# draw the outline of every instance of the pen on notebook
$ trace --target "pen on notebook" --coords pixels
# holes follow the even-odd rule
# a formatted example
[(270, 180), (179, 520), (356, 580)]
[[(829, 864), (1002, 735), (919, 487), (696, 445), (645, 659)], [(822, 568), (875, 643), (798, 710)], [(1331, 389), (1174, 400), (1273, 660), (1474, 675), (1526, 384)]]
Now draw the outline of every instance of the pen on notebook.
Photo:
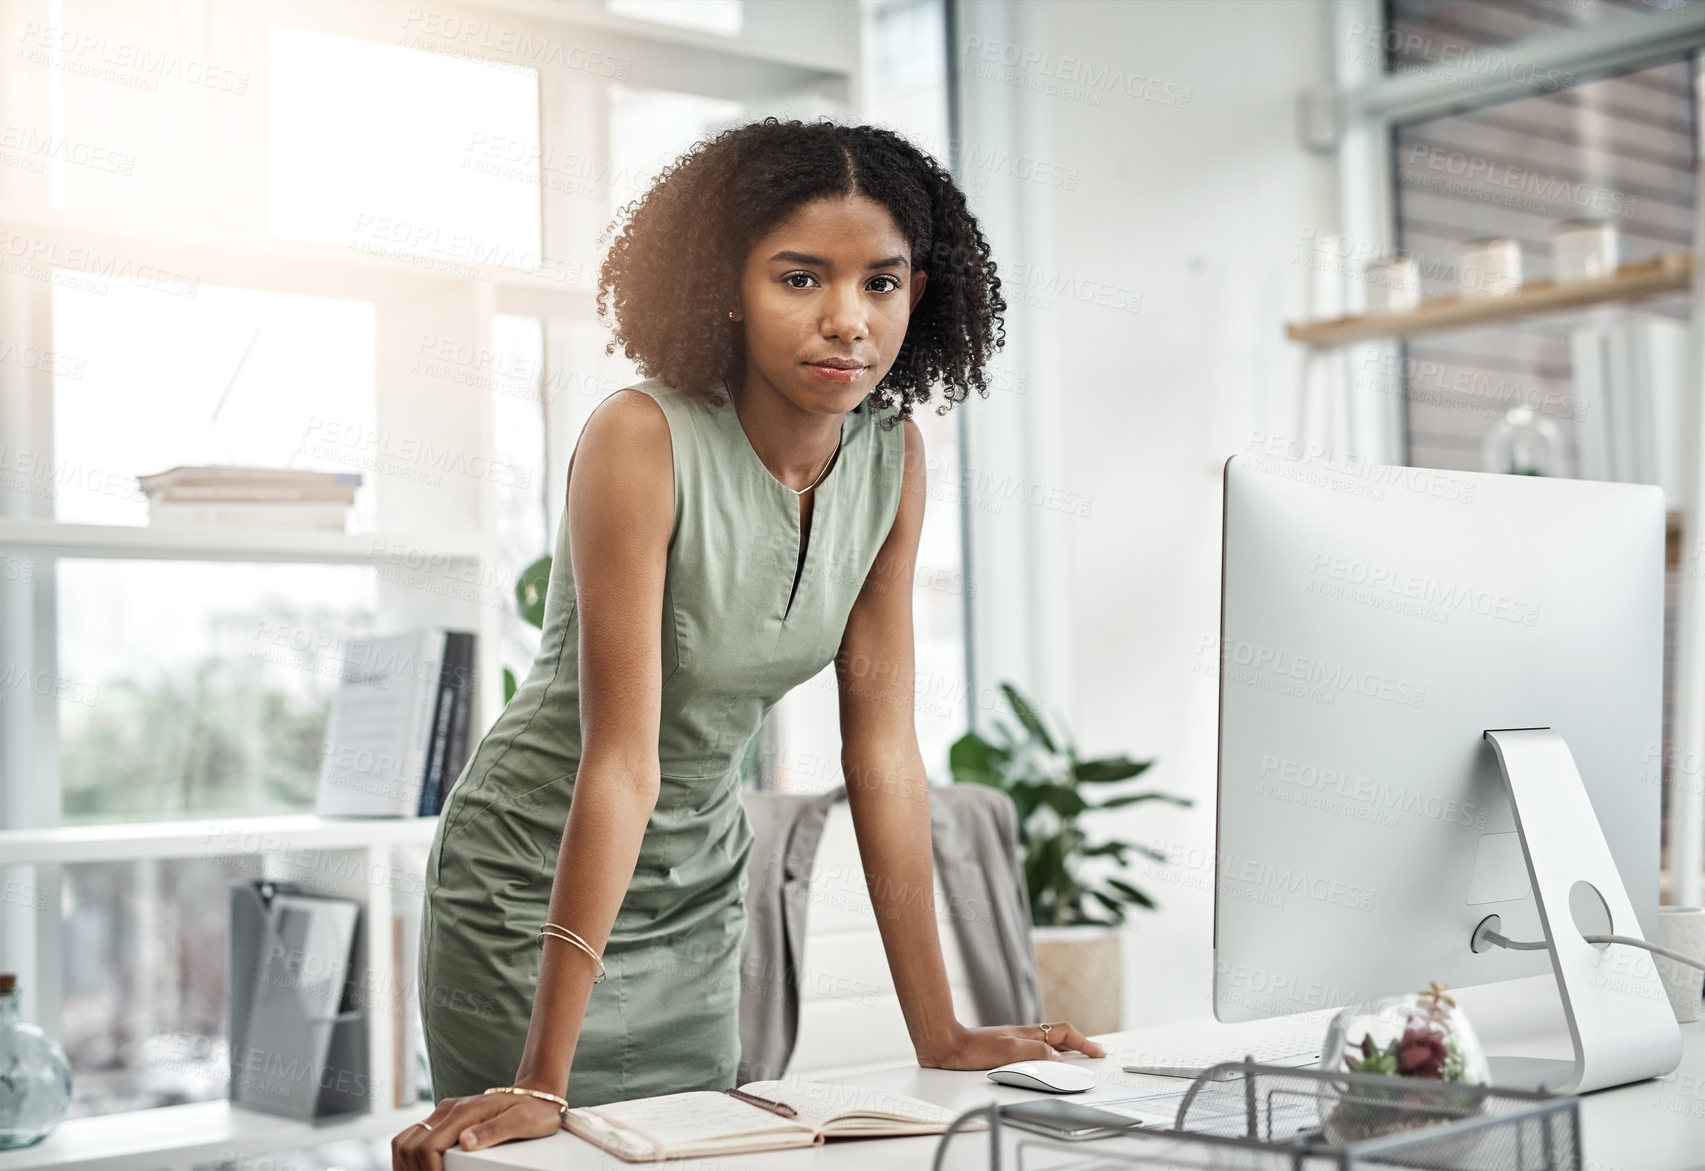
[(731, 1096), (787, 1118), (793, 1118), (797, 1116), (797, 1112), (790, 1106), (784, 1103), (767, 1099), (736, 1089), (732, 1089), (725, 1091)]

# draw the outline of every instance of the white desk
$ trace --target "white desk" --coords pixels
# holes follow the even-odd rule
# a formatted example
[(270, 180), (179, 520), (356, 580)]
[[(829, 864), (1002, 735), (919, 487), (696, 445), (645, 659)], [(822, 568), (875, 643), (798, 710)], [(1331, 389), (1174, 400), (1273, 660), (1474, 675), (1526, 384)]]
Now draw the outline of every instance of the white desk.
[[(1666, 1077), (1582, 1096), (1580, 1106), (1586, 1171), (1695, 1171), (1705, 1167), (1705, 1020), (1683, 1026), (1684, 1054), (1681, 1065)], [(1566, 1039), (1551, 1030), (1560, 1023), (1550, 976), (1464, 993), (1463, 1000), (1491, 1053), (1529, 1056), (1567, 1057)], [(757, 1171), (842, 1171), (879, 1166), (884, 1171), (927, 1171), (940, 1138), (928, 1136), (896, 1139), (831, 1141), (813, 1148), (741, 1155), (737, 1165)], [(468, 1154), (452, 1149), (445, 1160), (448, 1171), (556, 1171), (634, 1167), (563, 1131), (551, 1137)], [(1135, 1094), (1181, 1087), (1179, 1080), (1124, 1074), (1121, 1063), (1177, 1043), (1215, 1044), (1215, 1031), (1229, 1028), (1210, 1021), (1127, 1031), (1095, 1038), (1108, 1048), (1108, 1057), (1083, 1063), (1102, 1079), (1093, 1093), (1128, 1088)], [(993, 1101), (1015, 1101), (1044, 1095), (991, 1084), (982, 1072), (928, 1070), (910, 1065), (836, 1080), (904, 1092), (960, 1112)], [(672, 1160), (657, 1166), (690, 1171), (730, 1171), (728, 1159)]]

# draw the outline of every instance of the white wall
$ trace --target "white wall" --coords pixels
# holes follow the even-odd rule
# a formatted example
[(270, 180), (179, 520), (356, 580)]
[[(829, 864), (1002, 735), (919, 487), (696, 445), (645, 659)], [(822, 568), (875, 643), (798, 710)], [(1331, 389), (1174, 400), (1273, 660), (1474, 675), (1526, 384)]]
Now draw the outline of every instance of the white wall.
[[(1210, 1012), (1213, 812), (1217, 700), (1211, 641), (1217, 634), (1221, 464), (1258, 430), (1284, 435), (1294, 412), (1303, 359), (1282, 334), (1285, 321), (1305, 315), (1309, 271), (1299, 260), (1305, 234), (1331, 226), (1335, 176), (1330, 164), (1297, 144), (1296, 95), (1331, 73), (1325, 0), (960, 0), (958, 40), (966, 163), (961, 172), (1015, 294), (1009, 332), (1012, 373), (989, 401), (965, 403), (970, 449), (978, 685), (985, 695), (999, 678), (1023, 683), (1074, 729), (1082, 752), (1158, 758), (1153, 785), (1197, 799), (1191, 811), (1143, 807), (1106, 816), (1106, 831), (1171, 844), (1183, 863), (1153, 876), (1134, 866), (1133, 880), (1163, 904), (1160, 914), (1137, 916), (1127, 942), (1126, 1027)], [(1022, 477), (1026, 495), (1010, 499), (1010, 478)], [(1116, 307), (1141, 295), (1136, 313)]]

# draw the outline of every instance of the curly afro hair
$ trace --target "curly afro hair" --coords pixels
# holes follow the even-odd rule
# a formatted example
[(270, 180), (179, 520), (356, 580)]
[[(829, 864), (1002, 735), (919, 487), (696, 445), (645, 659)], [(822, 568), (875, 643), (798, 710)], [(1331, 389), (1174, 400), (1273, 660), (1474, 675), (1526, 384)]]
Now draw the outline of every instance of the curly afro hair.
[(929, 281), (909, 320), (907, 333), (895, 363), (873, 392), (879, 406), (900, 410), (884, 424), (896, 427), (940, 383), (947, 401), (936, 409), (943, 414), (973, 388), (987, 398), (986, 364), (1005, 341), (1003, 297), (988, 243), (953, 179), (935, 160), (893, 131), (871, 126), (768, 118), (702, 140), (661, 172), (647, 194), (627, 205), (599, 275), (598, 314), (614, 333), (606, 354), (619, 348), (644, 373), (721, 406), (720, 382), (739, 378), (744, 357), (741, 325), (728, 318), (748, 252), (763, 236), (805, 202), (859, 194), (884, 206), (911, 247), (913, 271), (926, 271)]

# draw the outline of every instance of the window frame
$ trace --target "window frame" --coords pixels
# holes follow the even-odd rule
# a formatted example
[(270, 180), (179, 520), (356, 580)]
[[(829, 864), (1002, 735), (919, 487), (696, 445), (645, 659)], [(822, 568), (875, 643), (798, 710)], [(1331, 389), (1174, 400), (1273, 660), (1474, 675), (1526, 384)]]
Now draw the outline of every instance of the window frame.
[[(1506, 76), (1466, 95), (1448, 64), (1396, 74), (1339, 50), (1328, 55), (1334, 68), (1330, 96), (1335, 114), (1341, 228), (1376, 255), (1390, 254), (1394, 241), (1392, 141), (1397, 124), (1545, 93), (1543, 87)], [(1528, 77), (1550, 77), (1553, 69), (1576, 79), (1625, 71), (1651, 61), (1690, 55), (1693, 60), (1697, 94), (1705, 71), (1705, 8), (1689, 6), (1666, 11), (1629, 15), (1604, 24), (1509, 42), (1500, 49), (1519, 49)], [(1674, 701), (1674, 752), (1682, 762), (1705, 760), (1705, 573), (1680, 574)], [(1693, 390), (1683, 408), (1692, 456), (1683, 478), (1684, 546), (1705, 546), (1705, 305), (1705, 264), (1695, 263), (1687, 381)], [(1696, 777), (1673, 785), (1670, 792), (1668, 893), (1677, 905), (1698, 905), (1705, 890), (1705, 788)], [(1352, 404), (1362, 455), (1385, 462), (1405, 462), (1408, 457), (1402, 396), (1372, 395)], [(1387, 28), (1383, 0), (1334, 0), (1328, 23), (1332, 46), (1340, 49), (1369, 28)], [(1350, 365), (1369, 359), (1395, 360), (1394, 342), (1346, 346), (1332, 359)], [(1705, 244), (1705, 200), (1696, 192), (1693, 235), (1696, 258)]]
[[(597, 321), (593, 288), (516, 270), (488, 270), (478, 279), (452, 279), (333, 246), (275, 238), (266, 233), (264, 103), (268, 29), (278, 24), (396, 45), (418, 7), (405, 2), (305, 7), (282, 0), (205, 1), (200, 48), (210, 60), (246, 72), (253, 99), (206, 121), (210, 150), (203, 194), (219, 214), (196, 219), (196, 210), (139, 220), (51, 208), (45, 174), (37, 185), (26, 176), (0, 211), (0, 225), (64, 244), (99, 243), (212, 284), (373, 300), (379, 306), (378, 426), (420, 419), (395, 373), (410, 339), (440, 324), (488, 347), (495, 315), (537, 316), (545, 329), (545, 371), (551, 370), (554, 326)], [(432, 20), (503, 32), (468, 43), (444, 36), (441, 49), (514, 66), (543, 45), (538, 73), (540, 145), (608, 158), (608, 84), (675, 89), (771, 105), (791, 94), (804, 109), (827, 102), (858, 110), (862, 43), (858, 7), (819, 0), (756, 9), (735, 37), (616, 17), (588, 4), (547, 17), (474, 2), (454, 0), (431, 7)], [(8, 591), (0, 611), (0, 635), (32, 672), (57, 676), (57, 562), (66, 556), (151, 557), (370, 563), (377, 557), (364, 538), (285, 536), (221, 550), (211, 539), (56, 523), (51, 498), (11, 492), (0, 504), (0, 538), (31, 565), (28, 589)], [(31, 783), (7, 785), (0, 795), (0, 838), (11, 877), (25, 877), (57, 909), (60, 865), (74, 861), (203, 856), (204, 845), (185, 855), (194, 823), (140, 823), (117, 845), (92, 828), (60, 830), (59, 723), (56, 699), (31, 691), (29, 701), (0, 705), (0, 766)], [(26, 1015), (56, 1037), (63, 1030), (61, 916), (0, 904), (0, 942), (26, 980)], [(379, 492), (379, 534), (406, 531), (454, 561), (495, 565), (495, 517), (490, 485), (461, 491), (451, 532), (430, 534), (425, 496)], [(0, 371), (0, 421), (21, 451), (53, 452), (53, 385), (49, 370)], [(613, 208), (539, 184), (543, 255), (558, 257), (569, 240), (594, 236)], [(52, 349), (51, 290), (45, 282), (0, 273), (8, 334), (46, 351)], [(469, 612), (464, 623), (480, 633), (481, 729), (489, 727), (502, 703), (500, 626), (494, 616)], [(401, 586), (378, 599), (382, 621), (455, 620), (455, 608), (422, 600)], [(546, 412), (547, 478), (561, 484), (579, 419)], [(438, 421), (439, 430), (491, 451), (492, 411), (481, 395), (475, 409)], [(278, 827), (288, 848), (319, 833), (306, 817), (239, 819)], [(369, 1051), (390, 1053), (388, 1016), (373, 1013)], [(593, 52), (626, 61), (631, 71), (612, 78), (586, 63)], [(372, 914), (389, 916), (390, 893), (374, 888), (361, 895)], [(555, 534), (565, 504), (554, 490), (546, 492), (547, 532)], [(359, 849), (387, 859), (395, 834), (385, 832)], [(388, 1104), (375, 1101), (375, 1134), (390, 1124)], [(47, 82), (38, 70), (20, 83), (41, 88), (44, 108)], [(845, 25), (847, 36), (823, 38), (824, 22)], [(402, 841), (416, 845), (417, 826)]]

